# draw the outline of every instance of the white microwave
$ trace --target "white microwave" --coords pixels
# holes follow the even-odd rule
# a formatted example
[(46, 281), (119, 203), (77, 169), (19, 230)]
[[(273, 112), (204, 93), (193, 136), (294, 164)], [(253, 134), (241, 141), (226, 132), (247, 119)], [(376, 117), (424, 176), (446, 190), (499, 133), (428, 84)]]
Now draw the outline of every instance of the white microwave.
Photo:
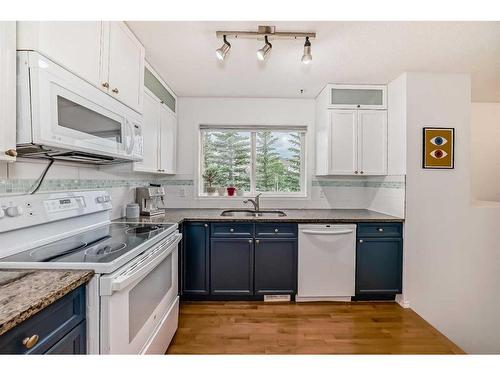
[(17, 55), (17, 151), (19, 156), (28, 157), (46, 158), (97, 164), (142, 160), (143, 150), (142, 125), (143, 120), (141, 115), (77, 76), (37, 52), (21, 51)]

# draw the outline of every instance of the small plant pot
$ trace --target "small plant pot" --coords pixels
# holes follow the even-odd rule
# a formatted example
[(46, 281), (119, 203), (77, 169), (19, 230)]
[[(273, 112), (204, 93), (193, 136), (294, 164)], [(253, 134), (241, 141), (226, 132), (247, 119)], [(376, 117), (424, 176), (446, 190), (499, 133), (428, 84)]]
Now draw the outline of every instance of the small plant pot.
[(218, 187), (217, 189), (219, 196), (224, 196), (226, 191), (226, 188), (224, 187)]
[(214, 187), (207, 187), (207, 194), (210, 195), (214, 195), (216, 193), (217, 189)]
[(236, 191), (236, 195), (241, 197), (244, 196), (244, 190), (237, 189)]
[(228, 196), (234, 196), (235, 192), (236, 192), (236, 188), (234, 187), (227, 187)]

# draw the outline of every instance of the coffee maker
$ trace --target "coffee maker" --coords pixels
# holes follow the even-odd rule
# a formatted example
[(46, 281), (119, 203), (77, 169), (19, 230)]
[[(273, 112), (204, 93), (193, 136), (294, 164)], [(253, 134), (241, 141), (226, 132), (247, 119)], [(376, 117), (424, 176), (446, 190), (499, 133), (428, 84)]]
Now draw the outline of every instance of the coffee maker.
[(139, 205), (141, 215), (150, 216), (158, 215), (164, 213), (165, 205), (164, 199), (165, 197), (165, 190), (163, 186), (151, 184), (150, 186), (144, 187), (136, 187), (136, 201)]

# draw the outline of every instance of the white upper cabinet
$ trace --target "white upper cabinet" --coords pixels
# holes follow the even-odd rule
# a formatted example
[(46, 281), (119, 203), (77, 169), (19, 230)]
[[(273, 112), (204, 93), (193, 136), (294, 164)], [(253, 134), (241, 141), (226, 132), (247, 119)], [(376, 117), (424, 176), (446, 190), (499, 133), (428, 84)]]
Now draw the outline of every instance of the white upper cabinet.
[(329, 114), (330, 119), (329, 140), (330, 155), (328, 156), (329, 160), (329, 174), (340, 175), (352, 175), (357, 169), (357, 161), (358, 157), (357, 140), (358, 136), (357, 127), (357, 110), (332, 110)]
[(160, 172), (168, 174), (176, 174), (176, 148), (177, 126), (176, 116), (169, 108), (162, 104), (160, 111), (160, 158), (159, 162), (160, 166)]
[(387, 112), (378, 110), (359, 110), (357, 115), (358, 129), (358, 173), (366, 175), (387, 175)]
[(328, 95), (328, 108), (347, 109), (387, 109), (387, 94), (385, 85), (343, 85), (329, 84), (326, 88)]
[(35, 50), (87, 81), (138, 112), (142, 114), (142, 103), (144, 76), (144, 48), (124, 22), (112, 21), (22, 21), (17, 23), (17, 50)]
[[(350, 100), (358, 96), (358, 93), (333, 93), (332, 90), (350, 90), (354, 87), (361, 91), (366, 87), (370, 90), (374, 90), (376, 86), (327, 85), (316, 99), (316, 175), (320, 176), (335, 175), (350, 175), (354, 176), (379, 175), (386, 175), (388, 155), (387, 148), (388, 139), (387, 128), (387, 109), (357, 109), (367, 105), (374, 106), (386, 106), (385, 93), (385, 86), (379, 87), (384, 93), (375, 95), (372, 99), (367, 98), (372, 94), (366, 96), (364, 100)], [(332, 98), (337, 102), (332, 106)], [(352, 104), (362, 102), (371, 104)], [(336, 109), (337, 105), (342, 109)]]
[(102, 29), (103, 22), (99, 21), (74, 21), (70, 22), (54, 21), (46, 22), (22, 21), (17, 23), (17, 50), (33, 50), (37, 51), (96, 86), (99, 85), (101, 62)]
[(108, 54), (102, 59), (101, 78), (102, 83), (101, 87), (106, 90), (119, 100), (142, 114), (142, 108), (144, 77), (144, 58), (145, 52), (144, 48), (133, 34), (123, 22), (107, 22), (104, 28), (104, 40), (108, 47), (104, 49), (104, 54)]
[(158, 162), (159, 158), (159, 143), (160, 141), (158, 136), (159, 130), (159, 100), (146, 90), (144, 94), (144, 105), (142, 133), (143, 135), (143, 157), (142, 161), (136, 162), (134, 164), (134, 170), (137, 171), (155, 173), (159, 172), (160, 167)]
[(14, 21), (2, 21), (0, 24), (0, 161), (15, 161), (16, 151), (16, 25)]

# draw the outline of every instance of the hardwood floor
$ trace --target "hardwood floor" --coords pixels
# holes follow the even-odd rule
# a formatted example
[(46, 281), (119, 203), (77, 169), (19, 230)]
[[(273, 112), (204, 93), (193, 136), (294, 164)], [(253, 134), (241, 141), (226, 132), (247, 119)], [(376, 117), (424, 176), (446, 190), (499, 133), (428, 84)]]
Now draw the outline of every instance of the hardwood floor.
[(318, 303), (284, 303), (277, 304), (257, 302), (185, 302), (181, 306), (179, 328), (168, 350), (167, 354), (458, 354), (464, 352), (411, 310), (402, 308), (394, 302)]

